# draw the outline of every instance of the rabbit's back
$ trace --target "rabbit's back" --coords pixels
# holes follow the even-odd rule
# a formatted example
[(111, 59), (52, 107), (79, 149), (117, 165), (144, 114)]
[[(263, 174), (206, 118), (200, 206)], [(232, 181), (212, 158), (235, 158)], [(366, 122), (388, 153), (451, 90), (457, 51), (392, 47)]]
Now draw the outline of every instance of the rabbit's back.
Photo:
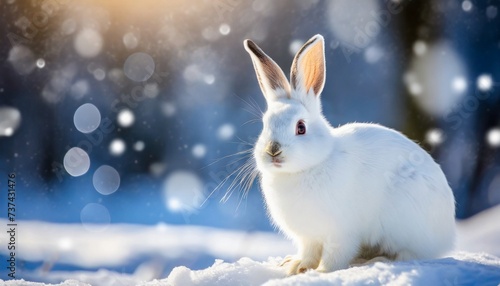
[(361, 188), (353, 188), (366, 195), (371, 192), (376, 192), (375, 196), (380, 196), (374, 202), (379, 204), (379, 209), (366, 215), (377, 218), (375, 222), (380, 226), (378, 230), (373, 228), (366, 234), (365, 240), (372, 244), (376, 241), (384, 248), (399, 252), (393, 248), (407, 249), (400, 254), (400, 259), (435, 257), (452, 248), (455, 235), (455, 204), (453, 194), (441, 169), (431, 156), (418, 145), (397, 131), (375, 124), (356, 124), (346, 124), (332, 132), (339, 139), (340, 145), (336, 152), (347, 153), (346, 160), (353, 164), (345, 163), (355, 169), (360, 179)]
[(351, 123), (331, 130), (335, 147), (328, 160), (336, 160), (336, 155), (345, 160), (345, 167), (363, 177), (368, 176), (372, 178), (371, 185), (375, 182), (386, 190), (395, 190), (400, 189), (404, 192), (407, 185), (414, 181), (427, 181), (429, 187), (435, 186), (434, 193), (439, 193), (453, 200), (453, 196), (446, 179), (440, 167), (429, 154), (416, 143), (412, 141), (398, 131), (376, 124), (358, 123)]

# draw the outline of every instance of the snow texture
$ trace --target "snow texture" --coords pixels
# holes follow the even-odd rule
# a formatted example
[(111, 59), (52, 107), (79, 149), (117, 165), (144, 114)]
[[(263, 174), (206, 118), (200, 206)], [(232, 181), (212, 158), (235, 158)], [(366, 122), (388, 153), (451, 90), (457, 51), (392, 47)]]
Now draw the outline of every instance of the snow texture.
[[(304, 274), (286, 277), (284, 269), (278, 266), (283, 256), (294, 252), (293, 246), (278, 234), (259, 232), (249, 233), (216, 229), (196, 226), (170, 226), (162, 224), (157, 226), (109, 225), (107, 230), (98, 234), (87, 231), (83, 226), (40, 222), (23, 222), (23, 236), (19, 236), (19, 243), (23, 245), (23, 251), (19, 251), (20, 258), (32, 261), (38, 261), (58, 253), (60, 262), (89, 267), (103, 267), (107, 265), (118, 265), (129, 259), (152, 252), (174, 259), (195, 251), (209, 254), (232, 262), (217, 261), (210, 267), (200, 270), (192, 270), (184, 266), (175, 267), (166, 279), (155, 280), (151, 274), (155, 270), (147, 265), (139, 266), (133, 274), (122, 274), (102, 269), (98, 271), (75, 271), (71, 272), (55, 271), (40, 273), (24, 273), (23, 278), (54, 283), (63, 282), (59, 284), (45, 284), (20, 280), (0, 281), (0, 285), (16, 286), (20, 285), (33, 286), (56, 285), (68, 286), (79, 285), (109, 286), (118, 285), (145, 285), (150, 286), (183, 285), (353, 285), (500, 285), (500, 226), (497, 222), (500, 215), (500, 207), (495, 207), (466, 220), (457, 223), (458, 232), (457, 251), (445, 258), (430, 260), (386, 263), (378, 262), (374, 264), (355, 267), (330, 273), (320, 273), (316, 271), (310, 271)], [(100, 247), (95, 251), (90, 251), (86, 245), (97, 245), (100, 240)], [(4, 240), (4, 234), (0, 234), (0, 240)], [(44, 239), (40, 239), (44, 233)]]
[(260, 263), (244, 257), (234, 264), (217, 261), (213, 266), (205, 270), (193, 271), (183, 267), (178, 267), (173, 270), (167, 279), (143, 284), (151, 286), (168, 285), (267, 285), (364, 285), (459, 285), (498, 285), (500, 281), (500, 259), (490, 255), (460, 252), (446, 258), (433, 260), (390, 263), (375, 262), (375, 264), (351, 268), (330, 273), (319, 273), (315, 271), (310, 271), (304, 274), (284, 278), (286, 273), (278, 266), (279, 260), (271, 259), (266, 262)]
[(9, 281), (4, 282), (6, 286), (35, 286), (52, 285), (71, 286), (102, 285), (130, 285), (161, 286), (180, 285), (184, 286), (197, 285), (266, 285), (270, 286), (287, 285), (390, 285), (500, 285), (500, 259), (488, 254), (478, 253), (458, 252), (450, 257), (434, 260), (387, 263), (376, 262), (375, 264), (355, 267), (330, 273), (319, 273), (315, 271), (310, 271), (304, 274), (286, 277), (284, 270), (278, 266), (280, 258), (270, 258), (264, 262), (256, 262), (249, 258), (242, 258), (234, 263), (226, 263), (219, 259), (210, 267), (203, 270), (191, 270), (182, 266), (175, 268), (166, 279), (147, 282), (135, 282), (127, 279), (115, 280), (112, 273), (103, 272), (89, 281), (88, 277), (80, 277), (87, 280), (90, 284), (83, 283), (76, 280), (68, 280), (60, 284), (48, 284), (29, 282), (23, 280)]

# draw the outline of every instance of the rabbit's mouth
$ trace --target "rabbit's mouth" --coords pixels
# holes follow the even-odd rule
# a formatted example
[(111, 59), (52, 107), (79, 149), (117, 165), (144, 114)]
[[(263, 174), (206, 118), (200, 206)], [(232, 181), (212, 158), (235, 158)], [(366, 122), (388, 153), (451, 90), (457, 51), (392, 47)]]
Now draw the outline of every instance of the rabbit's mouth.
[(274, 166), (279, 168), (282, 167), (282, 159), (276, 157), (272, 157), (271, 159), (272, 163)]

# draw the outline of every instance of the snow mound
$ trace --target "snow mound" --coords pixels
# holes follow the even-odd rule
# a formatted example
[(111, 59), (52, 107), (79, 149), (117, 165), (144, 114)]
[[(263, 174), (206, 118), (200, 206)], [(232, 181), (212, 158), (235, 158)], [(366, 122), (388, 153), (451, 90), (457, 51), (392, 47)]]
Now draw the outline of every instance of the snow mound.
[(226, 263), (221, 260), (216, 260), (212, 266), (206, 269), (195, 271), (183, 266), (174, 268), (168, 278), (163, 280), (156, 280), (141, 285), (155, 286), (156, 285), (242, 285), (261, 285), (271, 279), (278, 279), (287, 276), (284, 270), (277, 265), (281, 259), (271, 258), (264, 262), (257, 262), (245, 257), (234, 263)]
[(180, 285), (186, 286), (193, 285), (286, 285), (421, 285), (500, 285), (500, 259), (484, 253), (478, 253), (458, 252), (450, 257), (432, 260), (386, 263), (378, 262), (374, 264), (356, 267), (329, 273), (320, 273), (316, 271), (309, 271), (304, 274), (286, 277), (284, 270), (278, 266), (280, 258), (271, 258), (264, 262), (257, 262), (247, 258), (243, 258), (234, 263), (225, 263), (219, 260), (210, 267), (203, 270), (191, 270), (183, 266), (175, 268), (166, 279), (153, 281), (142, 284), (147, 286)]

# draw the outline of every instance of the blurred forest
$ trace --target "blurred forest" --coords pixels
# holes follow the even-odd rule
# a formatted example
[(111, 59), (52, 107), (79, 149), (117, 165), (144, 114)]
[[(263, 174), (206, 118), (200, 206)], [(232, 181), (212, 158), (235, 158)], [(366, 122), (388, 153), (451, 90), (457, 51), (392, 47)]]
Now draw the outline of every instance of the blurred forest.
[(334, 126), (352, 122), (376, 122), (398, 130), (425, 147), (442, 167), (456, 196), (458, 218), (466, 218), (500, 202), (500, 30), (499, 1), (430, 1), (389, 0), (275, 1), (256, 0), (140, 1), (53, 0), (35, 1), (6, 0), (0, 3), (0, 169), (3, 174), (15, 172), (17, 176), (18, 219), (109, 224), (121, 222), (151, 224), (162, 222), (177, 224), (195, 224), (249, 230), (271, 230), (256, 181), (246, 196), (236, 187), (226, 203), (220, 203), (246, 157), (233, 154), (250, 149), (261, 129), (260, 114), (266, 108), (250, 60), (242, 45), (244, 38), (254, 39), (288, 73), (293, 56), (301, 45), (314, 34), (321, 33), (326, 39), (327, 79), (322, 97), (325, 115)]

